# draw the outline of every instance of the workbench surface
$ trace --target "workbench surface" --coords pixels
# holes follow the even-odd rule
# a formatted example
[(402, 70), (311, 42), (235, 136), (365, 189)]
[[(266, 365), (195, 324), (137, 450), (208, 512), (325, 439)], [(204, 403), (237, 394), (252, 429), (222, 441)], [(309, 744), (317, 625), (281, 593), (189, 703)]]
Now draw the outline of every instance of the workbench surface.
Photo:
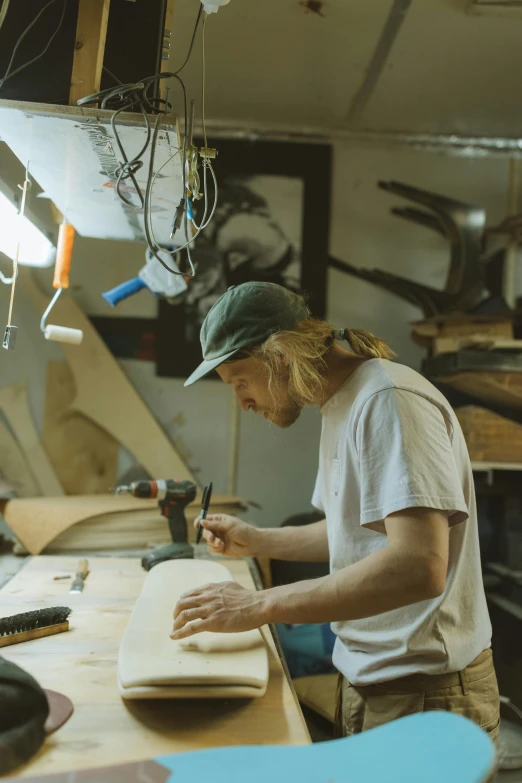
[[(39, 556), (31, 559), (0, 591), (0, 616), (56, 605), (72, 607), (69, 632), (3, 648), (1, 654), (31, 673), (43, 687), (64, 693), (74, 702), (75, 712), (67, 724), (47, 740), (38, 755), (17, 772), (21, 777), (134, 761), (168, 753), (221, 746), (248, 744), (307, 744), (310, 737), (294, 692), (286, 676), (269, 628), (262, 629), (268, 645), (270, 677), (266, 696), (250, 700), (157, 700), (123, 702), (117, 689), (117, 664), (119, 644), (134, 604), (146, 576), (137, 558), (89, 558), (90, 571), (83, 594), (69, 595), (70, 580), (54, 581), (53, 576), (74, 573), (77, 563), (75, 557)], [(226, 564), (235, 579), (246, 588), (254, 589), (254, 583), (246, 562), (230, 560)]]

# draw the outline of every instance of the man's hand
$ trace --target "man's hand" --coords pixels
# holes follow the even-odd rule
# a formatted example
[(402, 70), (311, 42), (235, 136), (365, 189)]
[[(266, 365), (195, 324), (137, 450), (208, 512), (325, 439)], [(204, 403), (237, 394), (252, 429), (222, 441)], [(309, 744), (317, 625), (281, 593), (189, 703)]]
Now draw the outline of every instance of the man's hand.
[[(213, 514), (201, 522), (204, 529), (203, 535), (209, 546), (209, 550), (213, 553), (235, 558), (254, 557), (259, 556), (259, 548), (262, 531), (235, 517), (223, 514)], [(193, 524), (197, 530), (198, 519)]]
[(182, 595), (174, 610), (174, 624), (170, 639), (179, 640), (204, 631), (227, 633), (232, 633), (252, 630), (264, 625), (266, 610), (263, 592), (254, 592), (247, 590), (234, 582), (222, 582), (214, 584), (208, 584)]

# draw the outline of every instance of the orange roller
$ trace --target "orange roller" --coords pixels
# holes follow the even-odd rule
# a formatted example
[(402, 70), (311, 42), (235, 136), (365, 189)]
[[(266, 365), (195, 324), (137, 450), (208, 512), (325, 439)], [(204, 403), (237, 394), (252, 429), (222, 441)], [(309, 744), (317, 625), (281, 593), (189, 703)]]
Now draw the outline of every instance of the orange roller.
[(75, 232), (74, 227), (65, 222), (60, 225), (59, 230), (53, 285), (55, 289), (63, 288), (65, 289), (69, 287), (69, 276)]

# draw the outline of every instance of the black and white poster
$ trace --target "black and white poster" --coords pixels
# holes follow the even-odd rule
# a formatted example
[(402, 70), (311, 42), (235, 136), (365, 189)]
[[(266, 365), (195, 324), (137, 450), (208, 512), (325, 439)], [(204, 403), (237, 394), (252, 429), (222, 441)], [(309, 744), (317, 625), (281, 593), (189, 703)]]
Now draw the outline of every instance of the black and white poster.
[(249, 281), (267, 281), (277, 283), (306, 296), (313, 315), (324, 317), (325, 308), (330, 186), (330, 148), (322, 145), (236, 142), (227, 140), (214, 142), (219, 151), (215, 166), (219, 190), (217, 209), (211, 222), (195, 239), (192, 254), (196, 275), (184, 296), (172, 304), (161, 302), (159, 315), (157, 365), (158, 374), (164, 376), (187, 377), (201, 360), (200, 331), (204, 318), (214, 303), (230, 286)]

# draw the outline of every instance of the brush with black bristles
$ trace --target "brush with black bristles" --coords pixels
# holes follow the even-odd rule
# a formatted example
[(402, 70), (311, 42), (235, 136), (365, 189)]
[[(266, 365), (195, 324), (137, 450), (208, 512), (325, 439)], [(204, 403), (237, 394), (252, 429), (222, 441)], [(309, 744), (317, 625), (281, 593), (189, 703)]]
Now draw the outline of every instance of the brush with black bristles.
[(71, 612), (69, 607), (50, 607), (14, 615), (0, 619), (0, 648), (26, 641), (63, 632), (69, 630), (68, 618)]

